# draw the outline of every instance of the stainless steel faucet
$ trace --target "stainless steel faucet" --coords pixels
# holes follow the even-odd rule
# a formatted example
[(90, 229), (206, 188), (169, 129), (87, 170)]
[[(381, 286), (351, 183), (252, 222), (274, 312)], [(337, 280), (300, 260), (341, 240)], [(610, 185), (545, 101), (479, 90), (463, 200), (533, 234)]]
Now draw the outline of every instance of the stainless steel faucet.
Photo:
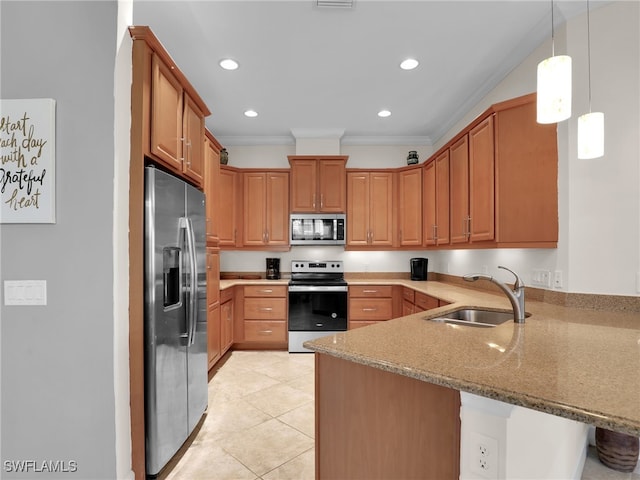
[(514, 317), (514, 322), (519, 323), (525, 323), (525, 299), (524, 288), (525, 286), (520, 277), (513, 271), (503, 266), (499, 266), (497, 267), (506, 270), (512, 273), (516, 279), (513, 290), (511, 290), (509, 286), (489, 275), (483, 274), (468, 274), (463, 276), (464, 280), (472, 282), (481, 279), (490, 281), (497, 285), (508, 297), (513, 309)]

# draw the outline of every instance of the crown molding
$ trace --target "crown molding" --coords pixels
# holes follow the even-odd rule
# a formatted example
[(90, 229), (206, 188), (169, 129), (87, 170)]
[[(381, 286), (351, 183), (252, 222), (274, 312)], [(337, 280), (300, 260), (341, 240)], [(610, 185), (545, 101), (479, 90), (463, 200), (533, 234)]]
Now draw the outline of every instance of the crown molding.
[[(340, 142), (341, 145), (362, 146), (432, 146), (433, 142), (431, 138), (427, 136), (343, 136)], [(252, 146), (295, 145), (296, 143), (296, 137), (290, 136), (215, 136), (220, 144), (226, 147), (231, 146)], [(302, 136), (297, 138), (336, 138), (326, 136), (327, 130), (323, 130), (326, 135), (318, 136)]]

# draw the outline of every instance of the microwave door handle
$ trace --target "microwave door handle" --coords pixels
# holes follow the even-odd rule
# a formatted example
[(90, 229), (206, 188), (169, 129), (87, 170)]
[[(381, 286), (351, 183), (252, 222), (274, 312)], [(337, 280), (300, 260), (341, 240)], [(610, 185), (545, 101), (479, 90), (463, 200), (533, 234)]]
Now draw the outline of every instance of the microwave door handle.
[(337, 240), (337, 235), (338, 223), (337, 219), (333, 219), (333, 240)]

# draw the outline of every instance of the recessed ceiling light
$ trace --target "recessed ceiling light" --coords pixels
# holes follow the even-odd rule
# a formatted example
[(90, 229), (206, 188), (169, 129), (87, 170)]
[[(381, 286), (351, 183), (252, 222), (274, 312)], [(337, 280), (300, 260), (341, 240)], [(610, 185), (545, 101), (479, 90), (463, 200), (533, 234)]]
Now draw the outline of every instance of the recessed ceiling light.
[(415, 68), (420, 64), (417, 60), (410, 58), (409, 58), (400, 63), (400, 67), (405, 70), (411, 70)]
[(219, 63), (219, 64), (223, 69), (228, 70), (233, 70), (238, 69), (239, 65), (235, 60), (227, 58), (228, 59), (222, 59)]
[(388, 117), (392, 114), (391, 113), (389, 110), (382, 110), (378, 112), (378, 116), (383, 118)]
[(251, 118), (259, 116), (258, 115), (258, 113), (254, 110), (248, 110), (244, 112), (244, 115)]

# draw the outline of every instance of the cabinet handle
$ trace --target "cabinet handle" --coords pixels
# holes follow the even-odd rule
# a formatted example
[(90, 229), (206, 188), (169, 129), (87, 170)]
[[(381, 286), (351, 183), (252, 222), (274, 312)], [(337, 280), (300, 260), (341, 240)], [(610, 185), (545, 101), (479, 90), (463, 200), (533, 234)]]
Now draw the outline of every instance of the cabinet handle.
[(373, 307), (369, 308), (363, 308), (362, 311), (365, 312), (372, 312), (377, 311), (377, 308)]
[(269, 312), (273, 311), (273, 308), (272, 307), (262, 307), (257, 310), (262, 311)]
[(183, 155), (179, 160), (183, 162), (186, 160), (185, 155), (185, 143), (186, 139), (185, 137), (181, 137), (180, 140), (182, 142), (183, 146)]
[(316, 193), (313, 193), (313, 208), (315, 211), (316, 205)]
[(190, 140), (188, 140), (186, 141), (187, 153), (186, 158), (187, 162), (187, 166), (191, 166), (192, 150), (191, 151), (192, 144)]
[(373, 290), (369, 289), (363, 289), (363, 293), (369, 293), (373, 294), (378, 293), (378, 290), (374, 289)]
[(320, 195), (320, 208), (322, 209), (324, 207), (324, 203), (323, 199), (324, 197), (322, 193)]
[(271, 289), (264, 289), (259, 291), (262, 293), (273, 293), (273, 290)]
[(261, 330), (260, 332), (259, 330), (259, 334), (264, 335), (270, 335), (274, 332), (271, 330)]
[(464, 232), (467, 239), (470, 238), (471, 234), (471, 217), (469, 216), (467, 216), (465, 220), (466, 225), (465, 226), (465, 232)]
[(433, 239), (435, 243), (437, 243), (438, 235), (437, 233), (438, 227), (435, 223), (433, 226)]

